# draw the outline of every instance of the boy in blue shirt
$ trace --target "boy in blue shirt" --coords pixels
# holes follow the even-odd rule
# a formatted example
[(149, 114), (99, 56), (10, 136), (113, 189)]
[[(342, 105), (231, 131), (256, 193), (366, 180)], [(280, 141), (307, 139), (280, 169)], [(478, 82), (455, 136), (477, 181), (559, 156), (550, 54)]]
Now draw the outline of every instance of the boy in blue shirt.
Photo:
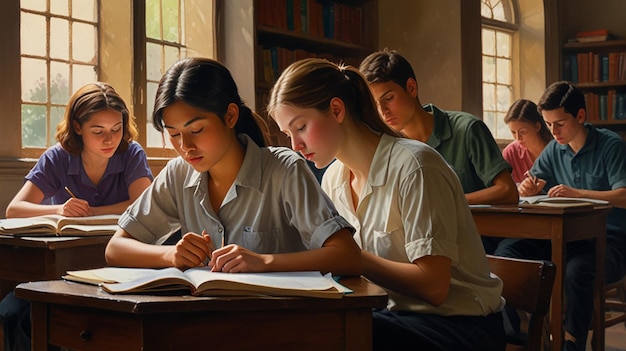
[[(586, 111), (583, 93), (571, 83), (562, 81), (554, 83), (547, 88), (538, 104), (538, 109), (555, 139), (548, 144), (533, 165), (530, 174), (546, 182), (544, 187), (540, 188), (530, 177), (521, 182), (519, 188), (520, 196), (531, 196), (545, 190), (550, 197), (581, 197), (607, 200), (614, 207), (609, 213), (607, 221), (605, 269), (605, 281), (609, 283), (619, 280), (626, 272), (625, 262), (626, 244), (626, 146), (623, 139), (617, 133), (604, 129), (597, 129), (589, 124), (585, 124)], [(566, 301), (565, 320), (566, 338), (565, 350), (584, 350), (593, 310), (593, 288), (595, 273), (595, 257), (594, 244), (589, 241), (578, 241), (567, 244), (567, 264), (565, 268), (565, 287)], [(550, 259), (550, 243), (536, 240), (522, 240), (511, 245), (507, 248), (510, 254), (520, 257)]]

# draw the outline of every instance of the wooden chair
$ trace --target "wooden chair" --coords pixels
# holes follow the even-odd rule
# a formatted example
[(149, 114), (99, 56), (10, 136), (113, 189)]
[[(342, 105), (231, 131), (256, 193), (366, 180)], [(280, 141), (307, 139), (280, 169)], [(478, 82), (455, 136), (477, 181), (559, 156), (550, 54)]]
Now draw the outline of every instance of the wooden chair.
[[(604, 327), (605, 329), (618, 324), (622, 322), (626, 328), (626, 275), (619, 280), (610, 284), (605, 284), (605, 314)], [(592, 340), (595, 340), (596, 334), (595, 336), (596, 323), (593, 323), (592, 330), (593, 328)], [(594, 345), (593, 341), (591, 345)]]
[(488, 260), (492, 273), (496, 274), (503, 282), (503, 288), (502, 295), (505, 299), (508, 306), (525, 312), (530, 315), (527, 342), (525, 346), (525, 350), (541, 350), (545, 319), (548, 314), (556, 268), (551, 261), (518, 259), (487, 255)]

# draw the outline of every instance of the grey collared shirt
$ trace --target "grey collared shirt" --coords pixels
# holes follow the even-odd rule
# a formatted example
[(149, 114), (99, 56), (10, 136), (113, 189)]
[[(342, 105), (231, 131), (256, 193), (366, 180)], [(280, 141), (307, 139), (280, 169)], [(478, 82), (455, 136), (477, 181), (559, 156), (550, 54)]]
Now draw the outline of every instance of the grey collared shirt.
[(128, 208), (119, 221), (120, 226), (136, 239), (143, 242), (156, 244), (163, 241), (166, 236), (180, 228), (183, 234), (188, 232), (201, 233), (204, 228), (215, 243), (221, 243), (223, 236), (225, 244), (237, 244), (259, 253), (286, 253), (318, 248), (333, 234), (343, 228), (354, 230), (344, 218), (338, 215), (333, 204), (323, 192), (303, 158), (288, 148), (277, 147), (259, 148), (249, 137), (242, 135), (240, 140), (246, 149), (245, 157), (237, 178), (230, 188), (217, 214), (213, 211), (208, 192), (208, 173), (198, 173), (180, 157), (171, 160), (155, 179), (151, 186)]

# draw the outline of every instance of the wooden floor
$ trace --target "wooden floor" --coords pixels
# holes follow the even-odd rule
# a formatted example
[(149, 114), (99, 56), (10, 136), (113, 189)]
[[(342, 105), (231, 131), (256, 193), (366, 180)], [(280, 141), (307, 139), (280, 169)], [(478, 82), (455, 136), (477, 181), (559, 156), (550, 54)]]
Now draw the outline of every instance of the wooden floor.
[[(610, 327), (605, 330), (605, 351), (626, 351), (626, 328), (623, 323)], [(592, 350), (590, 344), (591, 336), (590, 332), (588, 339), (588, 343), (587, 350)]]

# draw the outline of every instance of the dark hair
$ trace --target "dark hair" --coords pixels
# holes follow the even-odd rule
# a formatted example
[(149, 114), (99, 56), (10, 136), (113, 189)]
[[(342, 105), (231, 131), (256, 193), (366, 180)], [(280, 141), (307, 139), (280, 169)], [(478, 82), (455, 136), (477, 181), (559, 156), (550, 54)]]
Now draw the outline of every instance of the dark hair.
[(540, 112), (544, 110), (549, 111), (563, 107), (565, 112), (570, 114), (574, 117), (576, 117), (580, 109), (586, 110), (584, 95), (580, 89), (579, 89), (571, 83), (566, 81), (560, 81), (552, 84), (545, 90), (538, 103), (538, 111)]
[(235, 127), (235, 134), (245, 133), (259, 146), (267, 146), (267, 130), (266, 125), (260, 117), (244, 104), (238, 92), (237, 86), (228, 69), (220, 63), (214, 60), (206, 58), (186, 58), (180, 60), (170, 67), (161, 79), (157, 90), (153, 115), (153, 125), (160, 132), (164, 131), (162, 111), (167, 107), (178, 101), (182, 102), (199, 109), (216, 114), (223, 122), (229, 104), (234, 103), (239, 107), (239, 117)]
[(385, 49), (373, 53), (366, 57), (361, 63), (359, 69), (369, 83), (384, 83), (392, 81), (399, 85), (406, 90), (406, 83), (409, 78), (417, 79), (410, 63), (396, 51)]
[(512, 104), (504, 118), (504, 122), (507, 124), (513, 121), (527, 122), (534, 126), (538, 123), (540, 123), (539, 137), (544, 141), (548, 142), (553, 139), (553, 137), (546, 125), (535, 103), (529, 100), (523, 99), (519, 99)]
[(399, 135), (389, 128), (379, 117), (375, 102), (364, 78), (357, 69), (351, 66), (339, 65), (332, 63), (325, 59), (315, 58), (309, 58), (295, 62), (286, 68), (280, 76), (271, 91), (267, 111), (272, 117), (278, 106), (283, 105), (293, 106), (297, 108), (313, 108), (325, 113), (330, 110), (330, 100), (336, 97), (341, 99), (344, 103), (348, 114), (357, 121), (362, 122), (374, 131), (397, 136)]
[(82, 136), (77, 134), (73, 125), (74, 121), (78, 123), (81, 127), (90, 120), (92, 114), (109, 109), (121, 113), (123, 118), (123, 136), (116, 152), (124, 152), (130, 143), (138, 136), (137, 127), (134, 120), (129, 114), (128, 108), (123, 100), (111, 85), (101, 82), (93, 82), (85, 85), (78, 89), (71, 97), (66, 108), (64, 118), (57, 126), (55, 138), (67, 152), (74, 155), (78, 155), (83, 151), (84, 147)]

